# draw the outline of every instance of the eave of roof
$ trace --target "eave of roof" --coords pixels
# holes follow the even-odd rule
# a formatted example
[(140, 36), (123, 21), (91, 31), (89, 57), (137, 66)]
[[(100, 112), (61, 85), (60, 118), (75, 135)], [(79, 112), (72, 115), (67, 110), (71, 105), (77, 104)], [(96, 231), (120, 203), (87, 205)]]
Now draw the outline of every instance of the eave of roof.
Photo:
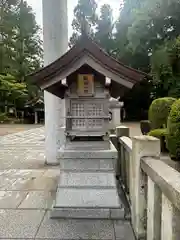
[(114, 58), (110, 56), (91, 39), (90, 37), (86, 36), (82, 36), (78, 43), (67, 52), (61, 57), (52, 63), (36, 72), (29, 75), (29, 77), (33, 80), (31, 81), (38, 84), (36, 85), (41, 85), (42, 82), (47, 81), (58, 74), (59, 73), (64, 70), (67, 69), (71, 62), (74, 61), (79, 58), (86, 53), (92, 55), (98, 61), (107, 68), (111, 69), (114, 72), (122, 77), (123, 76), (128, 79), (135, 84), (135, 83), (140, 81), (147, 76), (147, 74), (127, 66), (120, 62), (119, 62)]

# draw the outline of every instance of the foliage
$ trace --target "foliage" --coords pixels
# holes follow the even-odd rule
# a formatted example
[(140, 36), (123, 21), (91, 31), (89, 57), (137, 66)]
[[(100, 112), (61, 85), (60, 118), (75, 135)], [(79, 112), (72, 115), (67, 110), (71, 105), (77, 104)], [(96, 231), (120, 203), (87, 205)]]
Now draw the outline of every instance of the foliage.
[(74, 10), (74, 18), (72, 23), (73, 33), (70, 39), (70, 46), (73, 46), (77, 41), (82, 33), (83, 30), (84, 32), (87, 27), (91, 36), (93, 37), (94, 35), (93, 27), (95, 27), (97, 18), (96, 12), (97, 8), (97, 4), (95, 0), (78, 0), (78, 3)]
[(134, 18), (131, 25), (128, 29), (128, 46), (131, 51), (135, 54), (144, 52), (148, 58), (150, 69), (153, 79), (153, 90), (152, 95), (154, 99), (160, 97), (168, 96), (175, 97), (180, 97), (180, 89), (179, 58), (179, 51), (180, 41), (179, 37), (180, 33), (180, 28), (179, 24), (180, 18), (180, 0), (161, 0), (151, 1), (145, 0), (140, 2), (140, 7), (133, 10)]
[(18, 81), (23, 81), (26, 75), (31, 72), (40, 67), (42, 52), (41, 41), (39, 35), (39, 28), (36, 23), (34, 15), (31, 8), (27, 5), (26, 1), (14, 1), (14, 4), (9, 5), (7, 0), (5, 0), (0, 2), (0, 11), (2, 43), (0, 50), (1, 54), (1, 64), (0, 73), (8, 73), (16, 76)]
[(101, 7), (100, 11), (100, 15), (97, 20), (97, 24), (96, 28), (95, 37), (96, 40), (100, 45), (103, 48), (110, 54), (113, 54), (114, 41), (113, 38), (113, 32), (114, 28), (113, 15), (112, 16), (113, 11), (109, 4), (105, 4)]
[(176, 98), (180, 97), (180, 37), (177, 38), (166, 42), (162, 45), (157, 48), (156, 51), (154, 51), (151, 59), (152, 73), (154, 85), (155, 87), (156, 95), (160, 95), (160, 94), (168, 96), (176, 97)]
[(0, 123), (4, 123), (4, 122), (8, 121), (8, 117), (6, 113), (0, 113)]
[(80, 36), (83, 32), (88, 30), (88, 34), (98, 43), (99, 43), (101, 47), (105, 49), (108, 53), (113, 55), (114, 44), (113, 33), (114, 27), (115, 27), (113, 19), (113, 11), (109, 4), (105, 4), (101, 6), (100, 11), (100, 15), (97, 14), (97, 1), (93, 0), (79, 0), (77, 5), (74, 10), (74, 18), (72, 23), (73, 33), (70, 39), (70, 43), (69, 44), (71, 47), (76, 43)]
[(33, 97), (37, 95), (38, 91), (36, 87), (30, 85), (26, 76), (31, 72), (35, 71), (41, 66), (42, 58), (42, 43), (40, 37), (40, 31), (39, 27), (36, 22), (34, 13), (25, 0), (0, 0), (0, 31), (1, 35), (0, 56), (0, 89), (1, 103), (5, 102), (4, 105), (12, 104), (17, 107), (22, 108), (26, 100)]
[(150, 119), (152, 129), (164, 128), (162, 127), (167, 126), (167, 121), (169, 113), (171, 109), (172, 104), (173, 104), (176, 99), (174, 98), (167, 97), (163, 98), (160, 98), (153, 101), (149, 109), (149, 121)]
[(167, 129), (165, 128), (161, 128), (163, 129), (156, 129), (152, 130), (147, 134), (150, 136), (156, 137), (156, 138), (160, 139), (161, 148), (161, 152), (167, 152), (166, 141), (166, 139), (168, 135), (167, 133)]
[(164, 42), (164, 40), (167, 40), (175, 38), (180, 34), (180, 29), (178, 21), (180, 20), (180, 0), (162, 0), (150, 1), (146, 0), (141, 2), (140, 7), (134, 11), (134, 20), (132, 25), (128, 31), (128, 38), (130, 42), (130, 46), (135, 50), (138, 49), (143, 50), (147, 50), (150, 54), (154, 48)]
[(160, 129), (156, 129), (152, 130), (147, 134), (150, 136), (152, 136), (160, 139), (162, 137), (166, 137), (167, 135), (167, 129), (166, 128), (162, 128)]
[(167, 147), (169, 151), (171, 156), (179, 160), (180, 158), (180, 99), (178, 99), (172, 106), (168, 119), (167, 126), (167, 140), (166, 138), (167, 143)]
[(3, 101), (5, 105), (11, 105), (15, 107), (16, 109), (17, 105), (23, 107), (28, 97), (26, 85), (25, 83), (21, 83), (17, 82), (15, 78), (13, 76), (9, 75), (0, 75), (0, 96), (2, 103)]

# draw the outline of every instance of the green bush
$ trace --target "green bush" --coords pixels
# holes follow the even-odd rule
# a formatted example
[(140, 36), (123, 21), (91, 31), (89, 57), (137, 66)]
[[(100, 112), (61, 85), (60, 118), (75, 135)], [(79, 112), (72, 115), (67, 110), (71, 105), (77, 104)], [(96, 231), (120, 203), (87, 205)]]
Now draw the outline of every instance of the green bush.
[(156, 138), (160, 139), (161, 152), (167, 152), (166, 141), (167, 133), (167, 129), (156, 129), (151, 131), (147, 134), (150, 136), (156, 137)]
[(166, 137), (167, 135), (167, 129), (153, 129), (155, 130), (151, 130), (148, 134), (150, 136), (152, 136), (160, 139), (162, 137)]
[(149, 120), (151, 123), (151, 128), (154, 129), (158, 129), (163, 128), (167, 126), (167, 120), (172, 104), (177, 100), (174, 98), (166, 97), (164, 98), (160, 98), (153, 101), (149, 109)]
[(174, 158), (178, 160), (180, 160), (180, 99), (178, 99), (172, 106), (168, 119), (167, 124), (167, 139), (166, 137), (167, 147), (168, 149), (172, 158)]

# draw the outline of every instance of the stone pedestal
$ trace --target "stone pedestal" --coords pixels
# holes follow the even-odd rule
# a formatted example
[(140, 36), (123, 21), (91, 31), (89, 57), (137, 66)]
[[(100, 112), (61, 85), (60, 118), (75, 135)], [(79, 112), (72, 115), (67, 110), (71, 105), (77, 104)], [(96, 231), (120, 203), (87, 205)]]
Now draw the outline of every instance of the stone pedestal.
[[(117, 152), (111, 142), (109, 145), (109, 149), (92, 149), (91, 142), (73, 142), (70, 147), (67, 145), (65, 149), (59, 151), (59, 156), (61, 159), (61, 175), (59, 181), (55, 202), (52, 213), (52, 218), (64, 218), (107, 219), (123, 219), (124, 215), (124, 210), (120, 201), (119, 198), (116, 186), (115, 173), (115, 167), (117, 159)], [(95, 146), (101, 146), (102, 142), (96, 142)], [(87, 147), (84, 150), (83, 145)], [(89, 143), (89, 149), (87, 148)], [(76, 148), (78, 144), (78, 150)]]
[(120, 115), (121, 108), (123, 105), (123, 103), (118, 101), (117, 99), (111, 98), (110, 99), (110, 109), (112, 114), (112, 118), (110, 123), (111, 129), (113, 129), (120, 125), (121, 121), (121, 113)]

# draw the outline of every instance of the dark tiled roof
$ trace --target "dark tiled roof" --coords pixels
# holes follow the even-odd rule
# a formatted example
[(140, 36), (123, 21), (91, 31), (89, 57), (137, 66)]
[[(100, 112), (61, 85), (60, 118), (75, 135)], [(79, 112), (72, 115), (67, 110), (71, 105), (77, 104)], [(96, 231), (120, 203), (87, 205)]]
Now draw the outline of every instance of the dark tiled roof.
[(89, 37), (87, 36), (82, 36), (78, 43), (67, 52), (61, 57), (49, 65), (30, 75), (32, 82), (36, 83), (39, 85), (45, 81), (48, 81), (59, 74), (67, 69), (69, 64), (79, 59), (86, 54), (90, 55), (91, 56), (97, 60), (102, 66), (115, 73), (121, 77), (123, 77), (134, 84), (140, 81), (147, 76), (146, 73), (137, 70), (129, 67), (120, 62), (118, 62), (115, 58), (111, 57), (101, 48)]

